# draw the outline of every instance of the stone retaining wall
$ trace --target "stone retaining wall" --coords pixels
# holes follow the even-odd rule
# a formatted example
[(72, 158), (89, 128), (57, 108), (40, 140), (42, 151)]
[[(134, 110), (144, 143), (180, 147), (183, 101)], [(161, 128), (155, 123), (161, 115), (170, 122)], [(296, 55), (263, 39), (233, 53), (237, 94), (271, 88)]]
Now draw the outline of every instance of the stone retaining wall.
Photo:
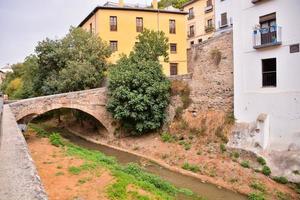
[[(192, 48), (188, 50), (188, 70), (192, 75), (192, 80), (190, 81), (191, 93), (191, 97), (194, 102), (192, 106), (193, 109), (203, 111), (210, 109), (215, 110), (219, 110), (227, 112), (233, 110), (233, 53), (232, 32), (227, 32), (208, 40), (198, 45), (193, 46)], [(220, 63), (216, 64), (212, 56), (213, 52), (220, 52)]]

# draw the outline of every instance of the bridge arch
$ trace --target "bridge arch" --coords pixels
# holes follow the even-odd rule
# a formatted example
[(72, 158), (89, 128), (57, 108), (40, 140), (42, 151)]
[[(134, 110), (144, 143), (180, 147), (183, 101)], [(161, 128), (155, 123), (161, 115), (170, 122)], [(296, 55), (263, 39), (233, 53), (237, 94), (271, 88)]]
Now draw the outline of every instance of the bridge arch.
[(59, 94), (34, 98), (22, 100), (9, 104), (12, 111), (17, 121), (27, 116), (31, 116), (33, 117), (41, 115), (52, 110), (64, 108), (74, 109), (82, 111), (92, 116), (96, 119), (105, 127), (108, 132), (110, 137), (114, 136), (114, 131), (113, 120), (110, 114), (106, 109), (106, 101), (107, 101), (105, 88), (99, 88), (97, 89), (89, 90)]

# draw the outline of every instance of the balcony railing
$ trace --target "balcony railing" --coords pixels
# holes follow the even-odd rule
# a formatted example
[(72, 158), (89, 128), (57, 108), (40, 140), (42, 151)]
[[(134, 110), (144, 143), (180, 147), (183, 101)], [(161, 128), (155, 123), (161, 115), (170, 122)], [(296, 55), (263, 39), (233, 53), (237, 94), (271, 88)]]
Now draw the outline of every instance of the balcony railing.
[(205, 13), (209, 13), (209, 12), (213, 11), (213, 5), (209, 5), (205, 7)]
[(213, 32), (215, 29), (213, 25), (208, 25), (210, 26), (205, 26), (205, 31), (206, 33)]
[(282, 27), (278, 26), (269, 26), (271, 27), (264, 28), (260, 28), (254, 29), (253, 34), (253, 48), (257, 49), (272, 46), (281, 45), (282, 43)]

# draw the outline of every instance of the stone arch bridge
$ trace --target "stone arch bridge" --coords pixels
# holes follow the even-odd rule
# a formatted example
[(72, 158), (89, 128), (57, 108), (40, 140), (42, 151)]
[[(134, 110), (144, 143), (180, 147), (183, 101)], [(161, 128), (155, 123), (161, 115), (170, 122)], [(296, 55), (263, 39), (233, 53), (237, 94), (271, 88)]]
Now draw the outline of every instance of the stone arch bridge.
[(113, 125), (113, 119), (109, 112), (106, 110), (107, 94), (106, 88), (100, 88), (94, 89), (75, 92), (65, 93), (53, 95), (37, 97), (18, 101), (9, 104), (12, 112), (15, 116), (17, 122), (18, 121), (27, 117), (32, 118), (45, 113), (52, 110), (63, 108), (67, 108), (76, 109), (84, 112), (89, 114), (98, 120), (107, 130), (110, 136), (113, 136), (115, 129)]

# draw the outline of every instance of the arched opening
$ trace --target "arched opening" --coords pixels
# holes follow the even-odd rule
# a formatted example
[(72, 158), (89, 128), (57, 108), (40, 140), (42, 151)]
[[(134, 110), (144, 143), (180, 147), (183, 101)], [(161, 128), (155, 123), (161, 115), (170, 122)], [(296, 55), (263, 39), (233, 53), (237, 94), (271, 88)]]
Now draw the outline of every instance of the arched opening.
[(58, 109), (50, 110), (41, 114), (35, 114), (35, 113), (27, 115), (23, 117), (17, 121), (21, 130), (24, 131), (26, 130), (29, 123), (35, 124), (39, 124), (40, 126), (47, 127), (48, 130), (60, 130), (64, 129), (68, 131), (68, 132), (80, 134), (84, 136), (90, 137), (96, 139), (100, 137), (108, 137), (108, 131), (102, 123), (97, 119), (93, 116), (88, 113), (78, 109), (70, 108), (60, 108)]

